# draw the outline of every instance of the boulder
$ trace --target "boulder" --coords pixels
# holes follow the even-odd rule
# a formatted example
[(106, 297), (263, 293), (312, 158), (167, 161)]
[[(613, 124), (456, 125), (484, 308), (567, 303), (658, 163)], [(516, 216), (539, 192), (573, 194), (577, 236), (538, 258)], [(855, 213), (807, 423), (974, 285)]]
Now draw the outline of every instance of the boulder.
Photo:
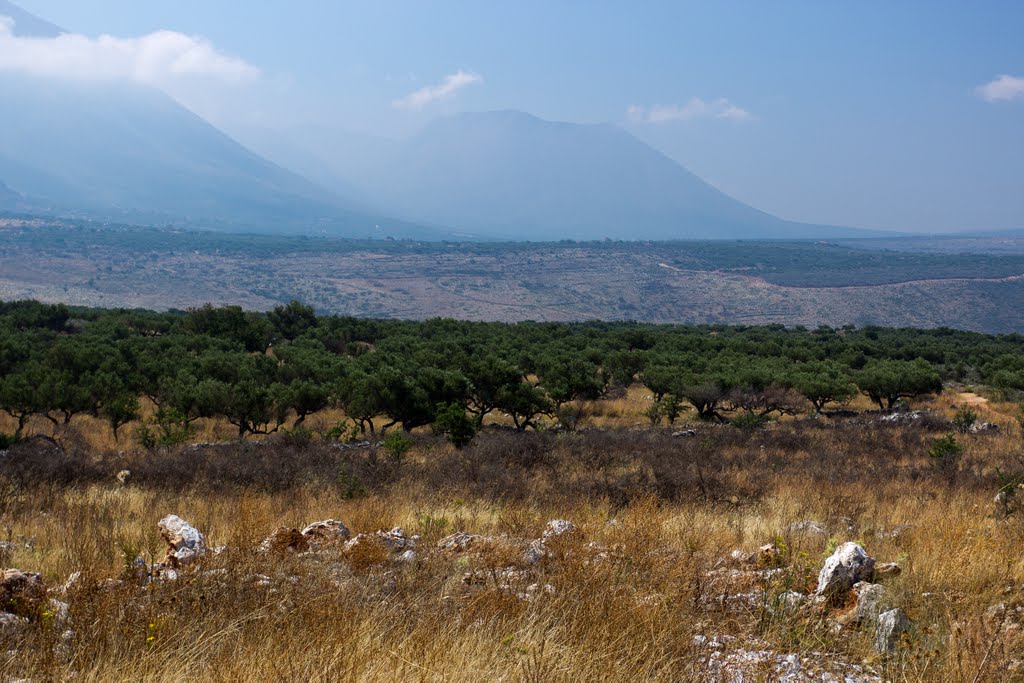
[(897, 608), (883, 612), (879, 615), (876, 630), (874, 646), (879, 653), (888, 653), (894, 651), (898, 646), (902, 635), (911, 629), (912, 623), (903, 611)]
[(309, 547), (309, 542), (306, 536), (296, 529), (287, 527), (279, 527), (261, 543), (258, 550), (262, 553), (280, 553), (289, 551), (300, 552), (306, 551)]
[(346, 541), (351, 537), (351, 533), (345, 524), (340, 521), (332, 519), (328, 519), (315, 522), (310, 524), (301, 530), (301, 534), (309, 540), (313, 540), (325, 542), (336, 541)]
[(889, 596), (881, 585), (861, 581), (853, 586), (853, 593), (856, 599), (856, 605), (847, 612), (836, 619), (841, 626), (869, 624), (876, 624), (880, 614), (893, 606), (889, 604)]
[(873, 580), (875, 562), (859, 544), (848, 542), (839, 546), (827, 560), (819, 573), (816, 594), (835, 606), (843, 604), (851, 588), (857, 583), (862, 581), (869, 582)]
[(46, 587), (40, 574), (13, 569), (6, 569), (0, 577), (0, 607), (3, 611), (20, 617), (33, 618), (41, 613), (46, 603), (47, 595)]
[(197, 529), (181, 518), (173, 514), (165, 517), (159, 521), (158, 528), (162, 537), (168, 545), (165, 562), (171, 566), (176, 567), (187, 564), (195, 560), (206, 552), (205, 538)]

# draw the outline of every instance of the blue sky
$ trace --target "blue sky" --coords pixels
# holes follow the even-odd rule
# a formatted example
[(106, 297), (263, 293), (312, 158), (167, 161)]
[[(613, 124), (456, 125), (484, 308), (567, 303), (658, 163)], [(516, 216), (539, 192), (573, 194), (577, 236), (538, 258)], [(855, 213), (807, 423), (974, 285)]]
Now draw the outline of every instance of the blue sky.
[[(1024, 2), (529, 2), (346, 2), (338, 0), (277, 1), (20, 0), (20, 6), (73, 32), (129, 38), (166, 29), (204, 38), (217, 53), (243, 61), (259, 75), (226, 84), (210, 79), (170, 86), (172, 94), (228, 131), (312, 126), (398, 137), (411, 133), (436, 116), (459, 111), (514, 108), (559, 121), (618, 123), (738, 199), (791, 220), (930, 231), (1024, 227)], [(987, 91), (977, 90), (1002, 75), (1011, 76)]]

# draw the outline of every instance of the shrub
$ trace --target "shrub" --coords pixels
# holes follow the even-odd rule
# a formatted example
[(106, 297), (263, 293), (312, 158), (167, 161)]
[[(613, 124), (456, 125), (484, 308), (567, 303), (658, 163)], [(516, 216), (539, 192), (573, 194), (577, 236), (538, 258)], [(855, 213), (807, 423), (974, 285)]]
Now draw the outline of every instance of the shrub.
[(412, 438), (401, 432), (389, 432), (383, 440), (383, 447), (395, 462), (400, 462), (405, 454), (413, 447), (414, 443)]
[(458, 404), (452, 404), (445, 406), (439, 406), (436, 418), (433, 424), (434, 434), (443, 435), (457, 448), (461, 448), (469, 444), (477, 433), (476, 421), (468, 415), (463, 407)]
[(6, 450), (20, 441), (20, 436), (16, 434), (10, 434), (0, 433), (0, 450)]
[(730, 424), (735, 427), (742, 429), (757, 429), (762, 427), (770, 421), (769, 417), (765, 415), (760, 415), (753, 413), (743, 413), (730, 420)]
[(143, 448), (150, 450), (159, 446), (174, 446), (186, 443), (191, 439), (193, 430), (191, 424), (174, 408), (160, 407), (154, 416), (139, 426), (136, 435), (136, 439)]
[(951, 422), (952, 425), (956, 431), (962, 434), (969, 433), (971, 429), (976, 423), (978, 419), (978, 415), (976, 411), (969, 406), (961, 406), (957, 411)]
[(928, 451), (928, 455), (932, 458), (941, 461), (950, 461), (960, 456), (963, 452), (963, 446), (957, 442), (954, 434), (950, 433), (937, 439)]

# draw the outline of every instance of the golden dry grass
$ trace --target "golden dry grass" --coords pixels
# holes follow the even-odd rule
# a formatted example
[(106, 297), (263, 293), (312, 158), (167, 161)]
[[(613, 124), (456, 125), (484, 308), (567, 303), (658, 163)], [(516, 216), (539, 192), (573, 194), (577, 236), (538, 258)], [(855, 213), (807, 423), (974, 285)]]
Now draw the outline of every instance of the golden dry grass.
[[(702, 429), (700, 438), (676, 439), (649, 430), (546, 438), (542, 461), (488, 470), (506, 446), (500, 433), (461, 453), (435, 439), (423, 439), (392, 477), (361, 495), (322, 479), (259, 487), (187, 485), (142, 474), (124, 487), (110, 479), (54, 488), (42, 482), (6, 486), (0, 494), (3, 531), (17, 545), (4, 564), (41, 573), (55, 586), (77, 570), (84, 575), (66, 597), (72, 617), (66, 625), (45, 617), (25, 630), (0, 630), (0, 674), (6, 678), (113, 680), (347, 680), (392, 681), (735, 680), (713, 670), (694, 636), (736, 636), (724, 648), (794, 653), (837, 674), (856, 662), (891, 680), (972, 682), (1019, 679), (1024, 646), (1016, 619), (985, 617), (992, 605), (1024, 606), (1024, 518), (993, 515), (994, 469), (1011, 467), (1022, 450), (1011, 406), (992, 403), (976, 407), (983, 418), (1003, 424), (1000, 434), (960, 437), (966, 451), (954, 471), (940, 469), (923, 452), (936, 434), (911, 427), (820, 427), (787, 422), (749, 435), (730, 428)], [(857, 540), (879, 561), (899, 561), (904, 572), (884, 585), (916, 625), (900, 652), (886, 659), (873, 652), (867, 630), (832, 631), (825, 611), (779, 614), (774, 605), (783, 590), (812, 591), (821, 562), (838, 542)], [(255, 546), (278, 525), (297, 527), (322, 518), (342, 519), (356, 533), (400, 526), (421, 537), (417, 562), (352, 562), (340, 554), (260, 556)], [(125, 556), (157, 560), (164, 549), (155, 522), (166, 513), (177, 513), (206, 533), (209, 544), (229, 547), (173, 582), (104, 586), (104, 580), (125, 577)], [(526, 566), (508, 540), (458, 555), (433, 549), (439, 537), (457, 530), (513, 539), (537, 538), (550, 518), (569, 518), (582, 529), (537, 566)], [(782, 573), (721, 579), (713, 571), (734, 547), (749, 550), (773, 541), (782, 549)], [(607, 426), (635, 424), (643, 397), (635, 392), (592, 413)], [(145, 473), (148, 459), (171, 454), (134, 454), (126, 461), (91, 444), (98, 467), (116, 468), (129, 461)], [(809, 519), (829, 526), (825, 536), (795, 532), (789, 526)], [(752, 666), (742, 680), (773, 680), (774, 668)], [(956, 396), (934, 400), (932, 407), (950, 415)], [(501, 572), (510, 565), (527, 573), (510, 581)], [(502, 488), (506, 471), (519, 478), (518, 488)], [(727, 596), (753, 592), (754, 600), (732, 604)], [(484, 579), (468, 586), (462, 576), (477, 572)], [(254, 575), (269, 576), (269, 585), (257, 587)], [(173, 467), (188, 466), (187, 453)]]

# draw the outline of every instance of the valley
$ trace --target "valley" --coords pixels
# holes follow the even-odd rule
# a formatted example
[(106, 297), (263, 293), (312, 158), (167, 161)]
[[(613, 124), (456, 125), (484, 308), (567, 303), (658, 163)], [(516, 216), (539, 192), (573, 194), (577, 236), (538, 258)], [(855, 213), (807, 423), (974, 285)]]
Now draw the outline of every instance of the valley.
[[(946, 327), (988, 332), (1024, 331), (1024, 313), (1017, 304), (1024, 296), (1024, 253), (1007, 251), (1006, 241), (973, 240), (974, 253), (950, 253), (871, 248), (873, 240), (827, 243), (800, 241), (473, 243), (327, 239), (149, 229), (81, 222), (7, 218), (0, 232), (0, 299), (30, 298), (77, 305), (182, 310), (209, 302), (262, 310), (296, 298), (325, 313), (417, 319), (436, 317), (505, 321), (637, 320), (645, 322)], [(995, 242), (1000, 253), (987, 253)]]

